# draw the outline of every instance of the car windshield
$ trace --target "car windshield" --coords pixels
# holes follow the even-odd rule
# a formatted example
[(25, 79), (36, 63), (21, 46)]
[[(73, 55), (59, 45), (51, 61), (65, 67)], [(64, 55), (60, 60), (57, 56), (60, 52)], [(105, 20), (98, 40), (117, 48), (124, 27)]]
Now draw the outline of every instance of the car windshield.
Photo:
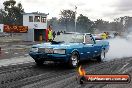
[(57, 35), (54, 40), (54, 41), (59, 42), (72, 43), (83, 43), (84, 39), (83, 35), (84, 36), (83, 34), (60, 34), (62, 35)]

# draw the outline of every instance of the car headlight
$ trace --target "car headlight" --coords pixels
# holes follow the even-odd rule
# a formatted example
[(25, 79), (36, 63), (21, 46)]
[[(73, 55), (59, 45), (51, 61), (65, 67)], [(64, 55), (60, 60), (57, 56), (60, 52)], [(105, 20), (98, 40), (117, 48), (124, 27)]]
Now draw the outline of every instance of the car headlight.
[(32, 47), (31, 50), (33, 52), (38, 52), (38, 48), (34, 47), (36, 48)]
[(66, 52), (66, 50), (64, 49), (54, 49), (54, 53), (61, 54), (65, 54)]

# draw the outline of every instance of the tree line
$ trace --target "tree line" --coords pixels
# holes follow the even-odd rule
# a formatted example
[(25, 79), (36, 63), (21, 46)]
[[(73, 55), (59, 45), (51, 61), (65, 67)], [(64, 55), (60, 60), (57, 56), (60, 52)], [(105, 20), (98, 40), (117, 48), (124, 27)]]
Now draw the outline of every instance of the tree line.
[[(76, 32), (91, 32), (91, 33), (95, 31), (95, 30), (104, 31), (113, 31), (122, 32), (126, 31), (128, 32), (130, 31), (132, 26), (131, 27), (132, 21), (132, 17), (126, 16), (117, 18), (112, 21), (114, 22), (105, 21), (101, 19), (98, 19), (95, 21), (90, 20), (87, 16), (85, 16), (82, 14), (81, 14), (77, 17), (76, 22), (77, 26), (76, 27)], [(4, 24), (17, 25), (23, 25), (23, 15), (21, 14), (25, 13), (24, 10), (24, 9), (21, 3), (18, 3), (14, 0), (7, 0), (6, 2), (5, 0), (3, 4), (4, 8), (5, 9), (0, 8), (0, 24)], [(62, 30), (71, 32), (75, 31), (75, 12), (71, 10), (62, 10), (60, 13), (60, 18), (58, 18), (54, 17), (48, 20), (48, 25), (51, 25), (54, 30)]]
[(21, 3), (16, 3), (16, 1), (14, 0), (6, 0), (8, 1), (4, 1), (3, 6), (4, 4), (4, 9), (1, 8), (0, 11), (0, 23), (8, 24), (15, 25), (22, 25), (23, 23), (23, 17), (22, 13), (24, 13), (24, 10)]
[[(98, 19), (95, 21), (90, 20), (87, 16), (85, 16), (82, 14), (80, 14), (77, 18), (77, 26), (76, 28), (77, 32), (88, 32), (92, 33), (97, 30), (102, 32), (107, 31), (123, 32), (128, 32), (132, 31), (132, 17), (128, 16), (120, 17), (115, 19), (111, 22), (102, 20), (103, 19)], [(74, 25), (75, 19), (75, 15), (74, 11), (70, 10), (65, 10), (61, 11), (61, 15), (60, 13), (61, 17), (59, 19), (55, 17), (49, 20), (48, 23), (49, 25), (50, 23), (55, 30), (59, 29), (63, 29), (63, 30), (65, 29), (67, 31), (75, 31), (75, 23)]]

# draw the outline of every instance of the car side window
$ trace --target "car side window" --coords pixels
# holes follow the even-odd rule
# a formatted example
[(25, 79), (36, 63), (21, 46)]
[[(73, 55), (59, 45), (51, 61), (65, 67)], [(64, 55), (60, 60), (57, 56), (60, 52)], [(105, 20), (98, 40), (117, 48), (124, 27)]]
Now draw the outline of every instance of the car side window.
[(86, 35), (85, 38), (85, 43), (88, 44), (94, 44), (94, 42), (91, 36), (90, 35)]

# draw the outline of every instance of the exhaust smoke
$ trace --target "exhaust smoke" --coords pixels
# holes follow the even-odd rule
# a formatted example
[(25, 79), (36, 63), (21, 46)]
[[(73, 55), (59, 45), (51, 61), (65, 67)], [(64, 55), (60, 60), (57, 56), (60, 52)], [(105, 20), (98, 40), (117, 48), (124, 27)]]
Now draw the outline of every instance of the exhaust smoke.
[(120, 59), (126, 57), (132, 57), (132, 37), (128, 39), (126, 38), (117, 38), (109, 40), (110, 46), (109, 50), (106, 56), (106, 61), (114, 59)]

